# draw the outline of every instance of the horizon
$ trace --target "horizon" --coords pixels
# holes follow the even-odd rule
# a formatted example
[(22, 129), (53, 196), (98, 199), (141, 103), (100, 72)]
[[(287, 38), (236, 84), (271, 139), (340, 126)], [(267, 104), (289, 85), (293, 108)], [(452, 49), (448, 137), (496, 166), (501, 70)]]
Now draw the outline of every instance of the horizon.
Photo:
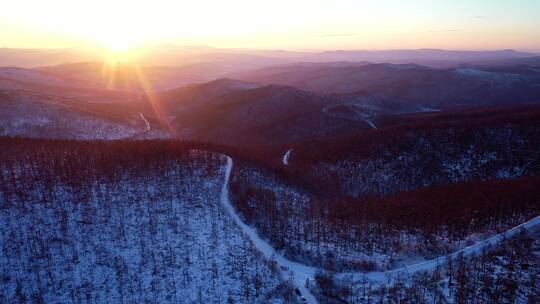
[[(323, 52), (350, 52), (354, 51), (365, 52), (405, 51), (421, 51), (425, 50), (440, 51), (465, 52), (494, 52), (511, 51), (527, 53), (536, 53), (540, 54), (540, 49), (514, 48), (510, 47), (506, 48), (445, 48), (429, 47), (407, 48), (281, 48), (233, 47), (221, 47), (210, 45), (156, 44), (151, 44), (147, 45), (138, 45), (125, 51), (130, 51), (140, 49), (160, 48), (162, 47), (191, 49), (198, 48), (203, 48), (219, 50), (242, 51), (294, 52), (314, 53)], [(68, 46), (60, 47), (56, 46), (46, 47), (17, 47), (0, 45), (0, 49), (27, 50), (73, 50), (96, 51), (109, 51), (107, 47), (99, 46), (82, 45), (80, 46)]]

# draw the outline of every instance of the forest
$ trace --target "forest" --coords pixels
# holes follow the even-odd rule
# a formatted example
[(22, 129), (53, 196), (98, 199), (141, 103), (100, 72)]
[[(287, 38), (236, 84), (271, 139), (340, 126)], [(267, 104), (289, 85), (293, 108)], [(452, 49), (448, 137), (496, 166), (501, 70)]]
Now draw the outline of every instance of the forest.
[(358, 197), (375, 195), (382, 196), (428, 186), (479, 180), (502, 179), (511, 179), (524, 176), (540, 176), (540, 112), (536, 107), (531, 109), (527, 108), (474, 111), (470, 110), (464, 113), (431, 115), (429, 119), (421, 115), (417, 115), (410, 119), (402, 118), (403, 124), (395, 122), (387, 128), (344, 138), (308, 142), (293, 147), (290, 172), (302, 177), (330, 196), (341, 195)]
[(93, 142), (33, 140), (2, 137), (0, 155), (0, 303), (107, 303), (287, 303), (293, 295), (290, 285), (282, 280), (276, 269), (262, 258), (220, 205), (219, 196), (223, 181), (224, 159), (223, 155), (198, 150), (195, 143), (165, 142)]

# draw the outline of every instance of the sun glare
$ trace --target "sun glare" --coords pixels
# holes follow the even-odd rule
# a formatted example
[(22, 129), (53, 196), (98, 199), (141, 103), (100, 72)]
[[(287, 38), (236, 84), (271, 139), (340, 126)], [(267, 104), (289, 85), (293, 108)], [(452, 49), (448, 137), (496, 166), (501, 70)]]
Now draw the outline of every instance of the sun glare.
[(125, 33), (116, 31), (112, 28), (107, 31), (101, 31), (94, 33), (94, 39), (106, 49), (113, 53), (125, 53), (136, 47), (139, 42), (133, 37), (129, 33)]
[(127, 63), (132, 62), (137, 60), (138, 56), (140, 56), (143, 51), (144, 53), (144, 48), (138, 45), (132, 44), (128, 42), (120, 40), (109, 41), (111, 42), (104, 42), (100, 43), (104, 54), (104, 61), (111, 63)]
[(116, 53), (123, 53), (128, 51), (133, 46), (128, 43), (120, 40), (115, 40), (117, 41), (112, 41), (107, 43), (106, 46), (111, 52)]

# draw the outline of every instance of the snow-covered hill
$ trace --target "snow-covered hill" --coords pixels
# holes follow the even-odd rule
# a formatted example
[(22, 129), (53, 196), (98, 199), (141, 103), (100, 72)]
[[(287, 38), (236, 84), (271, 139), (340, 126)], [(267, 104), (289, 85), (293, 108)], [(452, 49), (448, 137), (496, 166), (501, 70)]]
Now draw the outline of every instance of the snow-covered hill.
[(107, 140), (128, 138), (146, 131), (148, 126), (146, 121), (142, 120), (140, 115), (126, 116), (126, 118), (116, 118), (100, 113), (78, 109), (75, 105), (58, 98), (25, 92), (15, 91), (0, 91), (0, 136), (17, 136), (37, 138), (90, 139), (107, 139)]
[[(161, 146), (160, 158), (143, 158), (160, 146), (153, 144), (142, 147), (139, 143), (81, 144), (74, 142), (42, 142), (18, 140), (2, 140), (3, 149), (0, 164), (1, 187), (0, 192), (0, 274), (0, 303), (29, 302), (62, 303), (70, 302), (105, 303), (288, 303), (290, 289), (260, 256), (219, 202), (224, 173), (224, 158), (212, 154), (195, 151), (188, 152), (168, 145)], [(48, 175), (60, 169), (61, 174)]]

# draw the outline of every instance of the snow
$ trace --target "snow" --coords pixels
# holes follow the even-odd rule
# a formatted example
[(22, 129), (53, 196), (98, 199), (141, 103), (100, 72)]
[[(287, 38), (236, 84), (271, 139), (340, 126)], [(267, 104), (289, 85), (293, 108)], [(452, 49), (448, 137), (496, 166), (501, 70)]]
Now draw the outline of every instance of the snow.
[(38, 138), (76, 139), (91, 140), (95, 139), (102, 140), (110, 140), (131, 138), (149, 132), (150, 124), (146, 118), (140, 112), (140, 118), (120, 120), (81, 111), (52, 97), (46, 97), (26, 92), (4, 91), (3, 93), (6, 97), (0, 104), (0, 136), (18, 136)]
[(283, 156), (282, 161), (283, 165), (288, 166), (289, 164), (289, 158), (291, 153), (293, 149), (292, 148), (288, 150)]
[[(89, 195), (81, 199), (80, 189), (65, 185), (60, 182), (52, 184), (33, 182), (33, 189), (26, 191), (24, 200), (10, 199), (10, 205), (3, 205), (5, 192), (0, 191), (0, 223), (0, 271), (2, 275), (0, 282), (0, 303), (21, 303), (17, 288), (28, 299), (34, 295), (41, 297), (44, 303), (66, 303), (77, 302), (102, 303), (230, 303), (283, 303), (279, 289), (282, 284), (279, 274), (272, 270), (220, 204), (221, 178), (225, 169), (223, 157), (216, 158), (215, 164), (208, 166), (206, 158), (196, 156), (206, 152), (192, 151), (198, 161), (171, 160), (170, 164), (150, 169), (138, 177), (128, 173), (113, 182), (105, 179), (83, 184)], [(261, 290), (256, 296), (257, 284)]]

